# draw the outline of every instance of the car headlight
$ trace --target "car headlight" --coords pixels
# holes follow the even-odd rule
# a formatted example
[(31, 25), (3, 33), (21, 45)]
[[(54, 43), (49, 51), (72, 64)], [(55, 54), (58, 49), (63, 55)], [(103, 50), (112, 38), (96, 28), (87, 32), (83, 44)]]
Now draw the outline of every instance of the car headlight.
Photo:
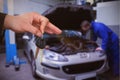
[(52, 52), (48, 50), (44, 50), (43, 55), (45, 58), (49, 60), (62, 62), (67, 62), (68, 60), (65, 56)]

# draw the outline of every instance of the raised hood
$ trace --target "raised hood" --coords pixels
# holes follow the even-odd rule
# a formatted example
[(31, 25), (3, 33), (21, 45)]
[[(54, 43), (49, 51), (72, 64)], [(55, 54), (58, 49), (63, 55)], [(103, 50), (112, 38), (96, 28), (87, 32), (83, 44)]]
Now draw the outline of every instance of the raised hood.
[(50, 21), (51, 22), (58, 27), (63, 30), (78, 30), (80, 27), (81, 22), (84, 20), (88, 20), (90, 23), (93, 19), (92, 16), (92, 11), (90, 7), (77, 5), (65, 4), (60, 4), (58, 5), (57, 5), (47, 10), (43, 15), (47, 17)]

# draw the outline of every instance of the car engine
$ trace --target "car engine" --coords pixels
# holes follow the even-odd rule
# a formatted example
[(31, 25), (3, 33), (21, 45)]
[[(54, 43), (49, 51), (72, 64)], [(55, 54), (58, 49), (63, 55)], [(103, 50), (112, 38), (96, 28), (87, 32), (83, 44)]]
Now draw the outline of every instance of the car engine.
[(84, 39), (77, 37), (64, 37), (60, 39), (60, 43), (56, 44), (52, 43), (55, 44), (48, 49), (50, 50), (64, 55), (68, 55), (75, 54), (81, 52), (94, 52), (97, 46), (98, 48), (98, 46), (95, 42), (85, 39)]

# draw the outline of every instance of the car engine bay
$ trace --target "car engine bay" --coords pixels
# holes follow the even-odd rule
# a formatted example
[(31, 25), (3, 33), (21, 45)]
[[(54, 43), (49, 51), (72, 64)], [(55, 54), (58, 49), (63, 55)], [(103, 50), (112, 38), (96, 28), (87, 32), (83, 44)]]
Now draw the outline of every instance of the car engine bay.
[(88, 40), (83, 39), (75, 37), (70, 38), (68, 37), (65, 38), (61, 38), (60, 41), (60, 43), (53, 46), (49, 48), (49, 50), (59, 53), (66, 54), (64, 55), (75, 54), (81, 52), (94, 52), (97, 46), (98, 48), (98, 46), (96, 43), (92, 42), (91, 42)]
[[(83, 38), (77, 35), (71, 35), (73, 36), (69, 35), (69, 37), (67, 33), (67, 35), (58, 35), (60, 36), (45, 34), (44, 36), (46, 37), (44, 38), (46, 43), (45, 45), (50, 47), (48, 48), (47, 46), (47, 50), (48, 49), (51, 51), (61, 54), (66, 55), (70, 55), (75, 54), (81, 52), (94, 52), (95, 50), (98, 46), (94, 41), (91, 41)], [(38, 39), (36, 41), (37, 46), (38, 45), (40, 41), (40, 39), (41, 38), (37, 37)]]

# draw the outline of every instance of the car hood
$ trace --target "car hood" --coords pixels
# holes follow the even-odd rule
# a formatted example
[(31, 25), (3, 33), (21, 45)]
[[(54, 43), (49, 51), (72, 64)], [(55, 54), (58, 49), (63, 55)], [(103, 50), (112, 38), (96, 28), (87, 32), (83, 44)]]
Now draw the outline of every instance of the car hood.
[(77, 5), (69, 4), (61, 4), (57, 5), (49, 9), (44, 13), (42, 14), (47, 17), (50, 21), (51, 22), (59, 28), (63, 30), (76, 30), (80, 29), (80, 25), (83, 20), (88, 20), (90, 23), (93, 19), (92, 15), (92, 11), (91, 7)]

